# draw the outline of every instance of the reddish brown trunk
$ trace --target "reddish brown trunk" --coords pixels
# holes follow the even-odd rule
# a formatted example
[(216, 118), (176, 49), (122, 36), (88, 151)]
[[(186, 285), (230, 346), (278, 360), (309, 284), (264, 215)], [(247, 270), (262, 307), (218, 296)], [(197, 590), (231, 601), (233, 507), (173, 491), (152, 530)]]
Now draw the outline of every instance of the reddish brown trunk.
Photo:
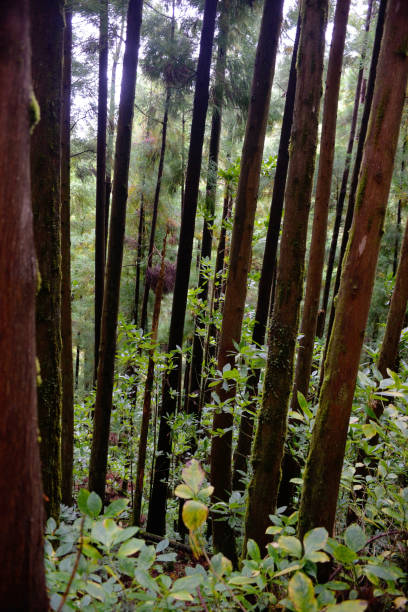
[(3, 4), (0, 25), (0, 151), (0, 344), (0, 487), (0, 565), (1, 569), (0, 590), (0, 609), (21, 612), (47, 612), (48, 605), (45, 585), (42, 536), (44, 515), (38, 442), (36, 399), (35, 299), (36, 271), (30, 191), (30, 124), (34, 125), (35, 106), (31, 96), (29, 17), (28, 0), (15, 0)]

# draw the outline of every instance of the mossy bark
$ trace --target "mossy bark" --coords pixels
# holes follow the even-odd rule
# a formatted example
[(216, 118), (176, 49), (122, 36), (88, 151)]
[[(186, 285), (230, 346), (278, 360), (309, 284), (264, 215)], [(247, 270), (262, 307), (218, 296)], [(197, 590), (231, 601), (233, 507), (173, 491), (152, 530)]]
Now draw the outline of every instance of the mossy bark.
[(60, 145), (63, 37), (64, 24), (62, 0), (32, 0), (30, 4), (31, 11), (32, 59), (33, 88), (40, 108), (41, 118), (33, 133), (31, 147), (31, 174), (35, 245), (41, 282), (36, 301), (37, 351), (40, 366), (41, 382), (38, 389), (38, 408), (41, 442), (40, 446), (43, 482), (47, 513), (58, 520), (61, 497), (61, 401), (62, 397), (61, 376), (61, 184), (60, 177), (61, 149)]
[(377, 261), (389, 191), (408, 76), (407, 30), (408, 16), (408, 4), (395, 0), (389, 0), (386, 13), (384, 34), (377, 69), (377, 74), (368, 130), (365, 143), (354, 217), (344, 263), (336, 309), (336, 313), (325, 366), (325, 374), (308, 458), (305, 470), (298, 529), (301, 538), (311, 528), (321, 526), (333, 533), (339, 487), (348, 427), (364, 334), (373, 287)]
[(114, 374), (114, 366), (116, 346), (116, 335), (119, 305), (120, 281), (122, 264), (128, 190), (128, 181), (134, 104), (143, 0), (130, 0), (128, 5), (126, 42), (123, 66), (115, 156), (111, 218), (104, 297), (101, 326), (101, 340), (99, 357), (94, 419), (94, 425), (89, 472), (89, 488), (97, 493), (103, 500), (105, 495), (105, 487)]
[(328, 3), (320, 0), (306, 0), (302, 5), (300, 42), (297, 60), (297, 79), (289, 165), (285, 197), (285, 210), (281, 241), (275, 298), (268, 338), (268, 353), (262, 402), (252, 458), (254, 473), (250, 484), (245, 529), (244, 548), (249, 537), (253, 539), (264, 549), (267, 539), (265, 531), (269, 523), (269, 515), (274, 511), (277, 499), (286, 431), (286, 423), (289, 397), (291, 388), (295, 345), (298, 328), (298, 318), (303, 286), (303, 272), (306, 244), (306, 237), (317, 142), (318, 122), (322, 80), (324, 48)]
[[(286, 95), (274, 182), (261, 274), (259, 282), (255, 319), (252, 337), (252, 342), (260, 346), (264, 344), (267, 321), (270, 309), (273, 280), (276, 276), (276, 255), (280, 230), (289, 157), (289, 142), (293, 119), (293, 114), (296, 84), (296, 62), (300, 32), (300, 14), (299, 14)], [(247, 469), (247, 462), (250, 457), (253, 435), (254, 413), (256, 409), (256, 399), (241, 416), (237, 445), (234, 454), (232, 482), (232, 490), (239, 490), (243, 488), (241, 481), (242, 475)], [(251, 372), (246, 385), (248, 393), (251, 398), (257, 397), (257, 391), (261, 370), (257, 369)]]
[[(251, 96), (241, 160), (241, 167), (234, 216), (228, 272), (221, 330), (219, 344), (217, 369), (221, 371), (228, 364), (233, 364), (236, 351), (234, 344), (240, 341), (247, 289), (247, 282), (251, 255), (253, 228), (257, 202), (260, 173), (269, 108), (271, 90), (274, 74), (277, 49), (282, 18), (283, 0), (265, 0), (256, 54), (251, 91)], [(211, 482), (214, 487), (213, 500), (227, 502), (232, 489), (232, 435), (233, 415), (231, 411), (224, 411), (222, 407), (224, 402), (233, 398), (235, 394), (234, 384), (226, 391), (221, 385), (216, 389), (222, 406), (214, 412), (213, 430), (226, 430), (224, 435), (213, 436), (211, 450)], [(213, 543), (215, 550), (220, 551), (234, 562), (236, 558), (235, 544), (232, 530), (226, 521), (213, 521)]]
[(70, 235), (70, 126), (71, 84), (72, 42), (72, 11), (66, 7), (65, 14), (63, 82), (61, 141), (61, 263), (62, 273), (61, 300), (62, 374), (62, 439), (61, 443), (62, 459), (62, 502), (68, 506), (72, 506), (74, 426), (74, 391), (74, 382), (72, 350), (71, 282)]
[[(176, 274), (169, 334), (168, 351), (177, 351), (177, 347), (182, 345), (194, 233), (205, 126), (208, 103), (210, 68), (216, 16), (217, 0), (205, 0), (204, 14), (196, 76), (196, 83), (193, 107), (190, 141), (185, 190), (176, 268)], [(162, 536), (165, 531), (165, 520), (167, 496), (167, 483), (170, 467), (170, 458), (172, 442), (169, 419), (177, 410), (177, 392), (181, 371), (181, 360), (176, 359), (175, 367), (165, 377), (163, 387), (163, 396), (157, 450), (152, 491), (149, 506), (147, 530)]]
[(30, 190), (30, 129), (32, 125), (30, 113), (31, 81), (29, 17), (29, 4), (27, 0), (15, 0), (3, 4), (0, 25), (0, 89), (2, 93), (0, 100), (0, 297), (0, 407), (0, 565), (1, 569), (0, 600), (2, 610), (46, 612), (48, 608), (44, 571), (43, 532), (44, 514), (39, 453), (36, 390), (35, 307), (35, 294), (37, 281)]

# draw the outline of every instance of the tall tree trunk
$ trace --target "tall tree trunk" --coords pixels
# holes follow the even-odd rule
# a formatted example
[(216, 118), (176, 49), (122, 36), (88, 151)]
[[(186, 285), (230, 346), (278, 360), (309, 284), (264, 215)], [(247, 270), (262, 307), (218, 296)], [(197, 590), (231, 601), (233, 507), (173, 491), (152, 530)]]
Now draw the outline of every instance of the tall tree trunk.
[(291, 410), (296, 411), (298, 407), (297, 392), (307, 395), (311, 370), (324, 260), (326, 239), (335, 145), (337, 113), (344, 48), (350, 4), (350, 0), (337, 0), (326, 81), (321, 134), (319, 163), (316, 190), (312, 233), (307, 272), (307, 278), (300, 332), (299, 349), (298, 347), (295, 375), (292, 391)]
[[(289, 156), (289, 140), (292, 126), (296, 84), (296, 62), (301, 25), (299, 14), (286, 95), (278, 153), (266, 240), (258, 292), (254, 326), (252, 336), (252, 342), (260, 347), (264, 344), (267, 322), (271, 299), (271, 290), (276, 268), (276, 255), (280, 229)], [(232, 490), (240, 490), (244, 487), (241, 483), (242, 474), (247, 471), (247, 461), (250, 456), (252, 443), (254, 414), (256, 408), (255, 401), (242, 414), (240, 424), (237, 444), (234, 455), (232, 485)], [(251, 370), (247, 383), (247, 389), (251, 399), (256, 397), (261, 373), (261, 369)]]
[(329, 345), (332, 327), (334, 322), (336, 297), (339, 289), (342, 266), (347, 244), (349, 232), (352, 223), (357, 192), (357, 188), (363, 153), (363, 149), (366, 137), (376, 77), (377, 65), (383, 32), (387, 0), (380, 0), (374, 43), (372, 53), (369, 77), (367, 87), (363, 115), (361, 120), (358, 143), (351, 182), (347, 209), (345, 221), (334, 288), (324, 354), (321, 366), (320, 379), (320, 386), (323, 381), (324, 373), (325, 361)]
[(71, 283), (70, 234), (70, 123), (71, 89), (72, 37), (72, 11), (66, 7), (65, 12), (63, 81), (61, 140), (61, 264), (62, 274), (61, 297), (61, 326), (62, 348), (61, 360), (62, 374), (62, 438), (61, 442), (62, 470), (62, 480), (61, 487), (63, 503), (68, 506), (72, 505), (74, 426), (73, 390), (74, 386), (72, 347)]
[(61, 402), (62, 398), (61, 375), (61, 185), (60, 177), (61, 167), (61, 108), (63, 33), (64, 25), (62, 0), (31, 0), (32, 70), (34, 92), (40, 105), (41, 119), (33, 135), (31, 150), (31, 177), (35, 243), (41, 283), (36, 302), (37, 350), (41, 375), (41, 383), (38, 389), (38, 410), (41, 441), (40, 448), (44, 492), (46, 497), (46, 512), (58, 520), (61, 498)]
[(133, 319), (136, 326), (138, 324), (139, 312), (140, 277), (141, 265), (143, 250), (144, 220), (144, 200), (143, 193), (141, 193), (141, 198), (139, 214), (138, 238), (137, 247), (136, 271), (135, 292), (134, 298)]
[(326, 362), (325, 373), (309, 454), (306, 465), (299, 517), (298, 530), (301, 537), (311, 528), (323, 525), (331, 534), (334, 528), (336, 508), (347, 433), (365, 328), (370, 304), (383, 225), (389, 191), (408, 76), (407, 32), (408, 14), (408, 4), (395, 0), (389, 0), (386, 14), (384, 35), (378, 65), (376, 82), (357, 192), (357, 202), (342, 274), (335, 319)]
[(291, 137), (291, 149), (285, 198), (285, 209), (277, 274), (276, 292), (268, 340), (268, 353), (262, 402), (252, 458), (254, 473), (250, 484), (245, 529), (245, 549), (248, 538), (252, 538), (264, 549), (267, 539), (265, 531), (269, 523), (269, 514), (274, 511), (278, 493), (281, 465), (285, 441), (288, 404), (292, 381), (293, 363), (298, 326), (299, 305), (302, 297), (304, 261), (306, 246), (306, 238), (318, 134), (318, 122), (322, 80), (325, 35), (328, 1), (311, 0), (302, 4), (301, 30), (297, 63), (297, 77), (293, 123)]
[(106, 193), (106, 138), (107, 116), (108, 79), (107, 75), (108, 65), (108, 0), (101, 0), (100, 4), (99, 19), (99, 66), (98, 89), (98, 114), (97, 147), (96, 192), (95, 237), (95, 315), (94, 370), (94, 382), (96, 382), (98, 366), (104, 286), (105, 266), (105, 215)]
[[(192, 252), (203, 144), (209, 92), (208, 94), (211, 59), (217, 6), (217, 0), (206, 0), (205, 5), (196, 80), (185, 191), (177, 259), (176, 274), (168, 346), (168, 351), (173, 352), (182, 346), (184, 325)], [(173, 392), (178, 389), (179, 371), (181, 366), (180, 359), (176, 356), (173, 367), (164, 380), (162, 406), (156, 459), (152, 492), (149, 505), (149, 511), (147, 527), (149, 531), (161, 535), (165, 533), (165, 521), (167, 494), (167, 483), (169, 474), (172, 440), (169, 420), (176, 411), (177, 399)]]
[[(401, 225), (401, 218), (402, 200), (400, 196), (398, 203), (397, 212), (396, 234), (394, 251), (393, 268), (393, 276), (395, 277), (397, 270), (398, 259), (399, 245), (400, 229)], [(407, 149), (408, 139), (408, 120), (406, 123), (405, 133), (403, 141), (403, 145), (401, 165), (400, 174), (400, 185), (401, 193), (403, 190), (403, 186), (405, 166), (405, 161)]]
[(117, 324), (119, 305), (120, 282), (123, 254), (123, 247), (126, 218), (126, 207), (128, 192), (128, 181), (134, 104), (143, 0), (129, 0), (127, 19), (127, 33), (124, 57), (115, 154), (114, 178), (112, 196), (112, 204), (103, 310), (102, 315), (100, 356), (98, 367), (97, 387), (94, 418), (94, 426), (89, 473), (89, 487), (104, 500), (113, 387)]
[(136, 479), (133, 508), (133, 525), (140, 525), (140, 517), (142, 505), (143, 489), (146, 458), (148, 432), (151, 412), (151, 400), (153, 391), (155, 363), (154, 359), (155, 345), (157, 341), (157, 336), (164, 282), (167, 232), (163, 244), (161, 256), (161, 263), (160, 272), (156, 288), (152, 322), (151, 339), (150, 341), (152, 346), (149, 351), (149, 355), (148, 368), (146, 378), (143, 405), (142, 420), (140, 428), (140, 434), (136, 475)]
[(196, 317), (187, 393), (195, 395), (187, 395), (187, 412), (195, 414), (199, 419), (199, 401), (202, 371), (204, 327), (203, 316), (207, 308), (208, 294), (208, 265), (211, 259), (213, 232), (212, 228), (214, 222), (220, 137), (221, 133), (223, 98), (225, 81), (226, 59), (228, 45), (229, 25), (229, 0), (224, 0), (220, 6), (217, 61), (215, 71), (215, 80), (209, 151), (209, 157), (207, 173), (206, 200), (200, 260), (201, 264), (198, 278), (199, 298), (202, 304), (202, 314)]
[[(241, 166), (236, 202), (221, 332), (220, 336), (217, 369), (222, 372), (225, 365), (234, 363), (236, 349), (234, 344), (240, 341), (247, 289), (247, 282), (250, 263), (254, 219), (256, 210), (261, 165), (269, 108), (271, 90), (282, 17), (283, 0), (265, 0), (256, 55), (245, 138), (242, 151)], [(226, 430), (223, 435), (213, 437), (211, 451), (211, 482), (214, 487), (213, 500), (227, 502), (231, 492), (232, 432), (233, 414), (222, 410), (214, 411), (213, 430)], [(236, 556), (234, 537), (232, 530), (227, 521), (213, 521), (213, 543), (216, 550), (221, 552), (235, 562)], [(235, 387), (225, 390), (220, 386), (216, 388), (221, 404), (235, 395)]]
[(336, 213), (334, 226), (332, 234), (329, 254), (327, 266), (326, 277), (320, 313), (317, 324), (317, 329), (316, 333), (320, 338), (323, 336), (332, 275), (343, 209), (345, 199), (347, 191), (348, 180), (351, 162), (351, 158), (354, 144), (362, 84), (363, 80), (364, 67), (367, 49), (368, 35), (371, 20), (373, 0), (369, 0), (365, 25), (365, 35), (361, 53), (360, 64), (357, 80), (354, 102), (349, 138), (347, 147), (345, 164), (343, 172), (341, 185), (336, 208)]
[(0, 100), (0, 257), (0, 293), (1, 297), (0, 320), (0, 408), (0, 565), (1, 569), (0, 598), (2, 610), (44, 612), (48, 610), (43, 561), (43, 521), (44, 515), (37, 424), (36, 387), (35, 308), (36, 272), (30, 190), (30, 129), (38, 119), (36, 105), (31, 92), (30, 58), (29, 5), (28, 0), (17, 0), (3, 4), (0, 24), (0, 87), (2, 94)]
[(153, 206), (152, 217), (150, 227), (150, 234), (144, 288), (142, 304), (140, 327), (146, 332), (148, 299), (150, 286), (149, 285), (147, 271), (152, 265), (156, 228), (159, 203), (166, 147), (166, 143), (168, 119), (168, 115), (170, 103), (171, 91), (169, 85), (166, 90), (166, 94), (162, 127), (162, 137), (158, 171)]

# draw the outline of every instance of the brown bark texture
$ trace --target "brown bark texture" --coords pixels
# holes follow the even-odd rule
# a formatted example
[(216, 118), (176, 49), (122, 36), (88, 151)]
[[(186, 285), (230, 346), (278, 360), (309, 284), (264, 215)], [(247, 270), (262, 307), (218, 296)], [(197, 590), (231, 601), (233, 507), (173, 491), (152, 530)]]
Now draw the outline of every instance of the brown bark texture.
[[(264, 142), (269, 110), (270, 96), (274, 73), (276, 56), (282, 18), (283, 0), (265, 0), (256, 55), (246, 130), (242, 153), (240, 174), (236, 201), (222, 323), (219, 344), (217, 369), (222, 372), (224, 367), (234, 363), (235, 344), (240, 341), (247, 289), (247, 282), (250, 263), (254, 220), (256, 209)], [(211, 482), (214, 487), (213, 501), (228, 501), (232, 488), (232, 435), (233, 415), (229, 405), (235, 396), (235, 389), (233, 385), (226, 391), (221, 384), (216, 390), (220, 400), (220, 406), (214, 413), (213, 430), (226, 429), (225, 434), (213, 436), (211, 450)], [(221, 552), (234, 562), (236, 556), (233, 532), (226, 521), (213, 521), (213, 543), (216, 550)], [(226, 401), (226, 410), (222, 409)]]
[(41, 117), (31, 141), (31, 169), (32, 201), (34, 217), (34, 233), (40, 281), (36, 302), (37, 355), (40, 365), (41, 383), (38, 388), (38, 410), (41, 441), (40, 447), (43, 483), (47, 514), (58, 519), (61, 496), (61, 402), (62, 398), (61, 367), (61, 194), (60, 190), (61, 154), (60, 143), (63, 37), (64, 21), (62, 0), (31, 0), (32, 73), (34, 93), (38, 101)]
[(61, 448), (62, 482), (61, 480), (62, 502), (70, 507), (72, 504), (74, 428), (74, 383), (72, 349), (71, 281), (70, 234), (70, 122), (71, 88), (72, 40), (72, 12), (68, 7), (65, 11), (63, 83), (61, 138), (61, 267), (62, 273), (61, 296), (61, 326), (62, 348), (61, 358), (62, 380), (62, 425)]
[(165, 520), (167, 496), (167, 482), (170, 468), (171, 440), (171, 429), (169, 419), (177, 411), (177, 393), (181, 371), (181, 360), (177, 351), (182, 344), (192, 253), (204, 135), (209, 93), (209, 83), (211, 60), (216, 16), (217, 0), (205, 0), (204, 15), (197, 68), (189, 151), (183, 207), (176, 267), (176, 274), (169, 334), (168, 351), (175, 354), (173, 367), (164, 379), (163, 390), (163, 397), (157, 449), (159, 453), (156, 457), (152, 491), (150, 500), (147, 527), (148, 531), (160, 535), (165, 534)]
[(104, 500), (111, 412), (114, 375), (114, 366), (116, 346), (116, 336), (119, 304), (120, 282), (122, 264), (128, 190), (128, 179), (134, 104), (143, 0), (129, 0), (127, 17), (127, 34), (123, 66), (115, 156), (110, 229), (104, 298), (101, 327), (101, 339), (97, 381), (97, 390), (95, 404), (94, 423), (89, 474), (89, 489), (94, 491)]
[(299, 310), (303, 286), (303, 273), (306, 244), (306, 238), (317, 142), (318, 121), (322, 82), (324, 47), (328, 3), (320, 0), (306, 0), (302, 5), (301, 30), (297, 64), (297, 78), (293, 124), (291, 137), (289, 165), (285, 197), (285, 211), (282, 232), (275, 298), (268, 338), (268, 353), (262, 401), (252, 460), (254, 472), (250, 485), (245, 530), (245, 546), (248, 538), (254, 539), (263, 549), (267, 541), (265, 531), (269, 523), (269, 515), (274, 511), (277, 499), (286, 431), (288, 403), (292, 382), (293, 363), (298, 324)]
[(335, 145), (337, 113), (344, 48), (350, 4), (350, 0), (337, 0), (332, 38), (326, 80), (320, 146), (320, 151), (315, 200), (311, 242), (307, 272), (307, 278), (300, 332), (301, 337), (299, 343), (291, 403), (291, 410), (298, 410), (297, 390), (307, 397), (311, 371), (324, 260), (326, 242), (327, 228)]
[(30, 190), (30, 127), (34, 109), (31, 93), (29, 17), (29, 5), (27, 0), (16, 0), (3, 5), (0, 26), (0, 174), (0, 381), (0, 524), (0, 601), (2, 610), (45, 612), (49, 609), (45, 587), (42, 534), (44, 514), (39, 451), (36, 400), (35, 300), (36, 270)]
[(372, 292), (378, 255), (389, 191), (408, 75), (408, 40), (407, 36), (408, 4), (399, 0), (389, 0), (387, 7), (384, 32), (378, 64), (373, 100), (357, 191), (355, 211), (341, 279), (334, 323), (325, 366), (325, 374), (305, 472), (298, 527), (300, 537), (315, 526), (323, 526), (332, 534), (334, 526), (337, 501), (348, 427), (365, 328)]

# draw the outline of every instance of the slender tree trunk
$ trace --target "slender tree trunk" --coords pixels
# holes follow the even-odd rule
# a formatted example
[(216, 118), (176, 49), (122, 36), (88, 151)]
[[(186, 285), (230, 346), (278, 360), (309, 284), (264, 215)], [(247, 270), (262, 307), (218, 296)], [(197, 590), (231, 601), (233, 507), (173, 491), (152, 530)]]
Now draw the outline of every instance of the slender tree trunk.
[(44, 515), (37, 424), (36, 386), (35, 307), (36, 270), (30, 190), (30, 129), (35, 123), (36, 106), (31, 93), (29, 13), (28, 0), (15, 0), (2, 6), (0, 25), (0, 87), (2, 94), (0, 100), (0, 257), (0, 293), (1, 297), (0, 320), (0, 408), (0, 565), (1, 569), (0, 598), (2, 610), (44, 612), (48, 610), (43, 561), (43, 521)]
[(148, 251), (146, 271), (142, 304), (140, 328), (141, 327), (143, 331), (146, 331), (147, 319), (147, 311), (149, 291), (150, 287), (149, 285), (147, 271), (152, 265), (158, 210), (159, 203), (162, 177), (163, 173), (166, 144), (169, 105), (170, 107), (171, 90), (168, 85), (166, 92), (162, 130), (162, 136), (161, 147), (158, 170), (156, 185), (150, 229), (149, 247)]
[[(397, 271), (398, 258), (399, 246), (399, 242), (401, 223), (401, 218), (402, 200), (400, 196), (398, 203), (397, 212), (396, 234), (394, 251), (393, 268), (393, 275), (395, 278)], [(401, 163), (400, 178), (400, 188), (403, 192), (403, 186), (405, 166), (405, 159), (407, 150), (408, 136), (408, 121), (406, 124), (405, 136), (403, 142), (402, 159)]]
[(357, 192), (357, 188), (364, 144), (366, 137), (376, 77), (377, 65), (383, 32), (385, 15), (387, 0), (380, 0), (374, 44), (372, 54), (369, 77), (366, 92), (363, 114), (360, 127), (358, 143), (351, 182), (348, 204), (345, 221), (334, 288), (324, 354), (320, 374), (320, 385), (322, 384), (324, 376), (324, 366), (329, 344), (335, 313), (335, 303), (337, 294), (339, 289), (342, 266), (347, 244), (349, 232), (352, 222)]
[(229, 29), (229, 0), (224, 0), (221, 4), (221, 10), (219, 18), (219, 28), (217, 61), (215, 71), (215, 81), (209, 152), (209, 159), (207, 173), (206, 198), (206, 207), (203, 226), (203, 234), (200, 259), (201, 263), (198, 282), (198, 286), (200, 290), (199, 297), (202, 303), (202, 314), (196, 317), (187, 393), (192, 394), (187, 397), (187, 412), (192, 413), (199, 419), (199, 400), (201, 384), (203, 353), (204, 323), (202, 318), (207, 308), (208, 294), (208, 266), (211, 260), (213, 232), (212, 228), (214, 221), (216, 197), (219, 147), (221, 131), (224, 88)]
[(144, 224), (144, 203), (143, 192), (141, 195), (141, 199), (139, 215), (138, 238), (137, 249), (136, 272), (135, 293), (134, 300), (134, 304), (133, 319), (136, 326), (138, 324), (139, 312), (140, 277), (141, 264), (143, 253), (143, 246)]
[(106, 193), (106, 138), (107, 116), (108, 80), (107, 74), (108, 66), (108, 0), (101, 0), (99, 17), (100, 21), (99, 28), (99, 59), (98, 104), (97, 154), (96, 185), (95, 245), (95, 324), (94, 361), (94, 382), (96, 382), (98, 366), (104, 286), (105, 266), (105, 215)]
[[(242, 151), (241, 168), (236, 202), (229, 265), (219, 346), (217, 369), (222, 372), (225, 366), (234, 363), (235, 343), (239, 343), (244, 312), (252, 243), (253, 226), (256, 209), (262, 156), (268, 116), (271, 90), (282, 17), (283, 0), (265, 0), (257, 49), (245, 138)], [(212, 438), (211, 457), (211, 482), (214, 487), (213, 500), (227, 502), (231, 493), (232, 479), (231, 469), (232, 455), (232, 436), (233, 414), (222, 410), (214, 412), (213, 430), (225, 429), (225, 434)], [(213, 521), (213, 543), (216, 550), (222, 552), (234, 563), (236, 559), (234, 536), (232, 530), (226, 521)], [(235, 386), (225, 391), (221, 386), (216, 388), (221, 404), (235, 396)]]
[[(252, 342), (260, 347), (264, 344), (267, 322), (271, 299), (271, 290), (276, 268), (276, 255), (280, 229), (289, 156), (289, 143), (292, 124), (296, 84), (296, 62), (301, 25), (299, 15), (292, 57), (286, 96), (274, 183), (266, 241), (258, 292), (255, 320), (252, 337)], [(247, 471), (247, 461), (250, 456), (252, 443), (254, 414), (256, 407), (256, 399), (241, 416), (237, 445), (234, 455), (232, 485), (233, 490), (240, 490), (244, 487), (241, 483), (242, 475)], [(256, 398), (261, 369), (251, 370), (247, 385), (248, 393), (251, 398)]]
[(342, 274), (335, 319), (326, 362), (325, 373), (309, 454), (306, 465), (300, 510), (298, 529), (301, 538), (311, 528), (321, 526), (333, 533), (339, 487), (348, 427), (364, 334), (372, 292), (384, 219), (392, 174), (408, 74), (407, 32), (408, 14), (408, 4), (395, 0), (389, 0), (370, 118), (357, 192), (357, 202)]
[(46, 512), (58, 520), (61, 497), (61, 402), (62, 398), (61, 375), (61, 186), (60, 178), (61, 166), (61, 105), (63, 37), (64, 22), (62, 1), (48, 0), (31, 0), (32, 64), (33, 88), (40, 107), (41, 117), (39, 124), (33, 135), (31, 150), (31, 177), (35, 243), (41, 283), (36, 299), (37, 355), (40, 365), (41, 383), (38, 389), (38, 410), (41, 441), (40, 448), (44, 492), (46, 499)]
[(155, 294), (155, 300), (153, 312), (151, 340), (152, 347), (149, 352), (149, 357), (147, 374), (146, 378), (141, 427), (140, 428), (140, 434), (135, 487), (133, 509), (133, 525), (140, 525), (140, 517), (142, 505), (143, 488), (147, 447), (148, 432), (151, 413), (151, 400), (153, 391), (155, 362), (154, 357), (155, 345), (157, 341), (157, 336), (163, 290), (163, 285), (165, 269), (165, 260), (167, 233), (165, 234), (161, 256), (161, 266)]
[(306, 238), (318, 134), (318, 122), (322, 80), (325, 34), (328, 4), (319, 0), (311, 0), (302, 4), (301, 30), (297, 63), (297, 77), (293, 123), (291, 137), (291, 149), (285, 198), (285, 211), (282, 232), (275, 298), (268, 340), (268, 353), (262, 402), (252, 458), (254, 473), (250, 484), (245, 529), (245, 549), (248, 538), (254, 539), (263, 549), (267, 542), (266, 529), (269, 523), (269, 514), (274, 511), (279, 487), (281, 464), (284, 448), (288, 403), (292, 382), (293, 363), (298, 324), (299, 309), (303, 286), (303, 273), (306, 244)]
[[(75, 373), (75, 390), (79, 389), (78, 388), (79, 376), (80, 354), (80, 347), (79, 343), (77, 343), (76, 350), (76, 354)], [(78, 336), (78, 341), (76, 342), (79, 342), (79, 338)]]
[[(217, 0), (205, 0), (203, 27), (201, 37), (196, 80), (185, 191), (176, 270), (176, 275), (169, 335), (168, 351), (172, 353), (182, 346), (184, 325), (192, 251), (202, 154), (208, 98), (209, 79), (217, 4)], [(179, 373), (181, 365), (180, 359), (176, 356), (174, 366), (164, 380), (162, 406), (156, 460), (155, 464), (154, 479), (150, 501), (147, 527), (150, 532), (163, 535), (165, 531), (165, 521), (168, 475), (169, 477), (171, 447), (172, 445), (170, 424), (169, 420), (176, 412), (177, 400), (173, 393), (178, 387)]]
[(63, 84), (62, 118), (61, 133), (61, 264), (62, 274), (61, 297), (61, 326), (62, 348), (61, 360), (62, 372), (62, 440), (61, 444), (62, 468), (62, 502), (68, 506), (72, 505), (74, 426), (74, 419), (73, 394), (74, 384), (72, 350), (71, 282), (70, 239), (70, 123), (71, 89), (72, 37), (72, 11), (66, 7), (65, 14)]
[(365, 26), (365, 36), (361, 53), (360, 64), (357, 80), (350, 132), (346, 154), (346, 159), (341, 182), (340, 192), (337, 203), (335, 221), (330, 246), (323, 297), (318, 321), (316, 334), (321, 338), (324, 332), (325, 321), (335, 257), (344, 203), (347, 191), (347, 187), (355, 136), (363, 77), (365, 60), (366, 56), (368, 35), (371, 20), (373, 0), (369, 0)]
[(104, 500), (107, 463), (108, 447), (114, 375), (114, 367), (121, 273), (126, 215), (126, 207), (128, 191), (128, 180), (135, 91), (143, 0), (129, 0), (127, 19), (127, 33), (124, 58), (115, 154), (114, 180), (113, 184), (111, 217), (103, 310), (102, 316), (100, 358), (98, 366), (97, 389), (95, 404), (94, 425), (89, 473), (89, 487)]
[(291, 410), (296, 411), (298, 407), (297, 392), (307, 395), (311, 370), (324, 260), (326, 239), (335, 145), (337, 113), (344, 48), (350, 4), (350, 0), (337, 0), (331, 46), (328, 65), (326, 81), (320, 145), (320, 151), (314, 210), (314, 215), (305, 294), (300, 333), (299, 348), (297, 352), (297, 358), (294, 382), (292, 391)]

